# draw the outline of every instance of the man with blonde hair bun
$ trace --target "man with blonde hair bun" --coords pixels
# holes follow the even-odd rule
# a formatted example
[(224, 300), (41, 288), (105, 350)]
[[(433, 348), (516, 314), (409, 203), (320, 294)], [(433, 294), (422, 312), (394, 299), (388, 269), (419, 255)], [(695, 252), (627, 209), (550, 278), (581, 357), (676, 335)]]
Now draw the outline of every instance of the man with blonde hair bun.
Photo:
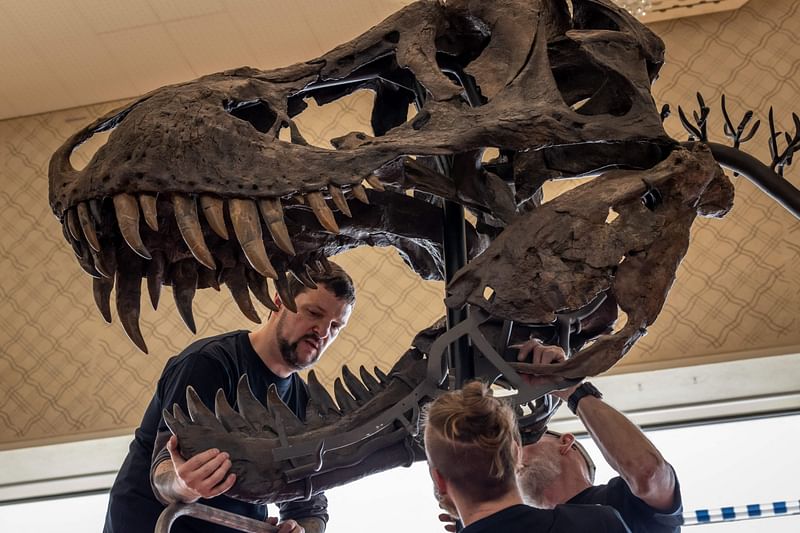
[(611, 532), (630, 533), (617, 512), (609, 507), (594, 505), (558, 505), (551, 509), (538, 509), (524, 504), (517, 483), (515, 471), (520, 458), (521, 446), (515, 415), (509, 405), (492, 396), (490, 390), (481, 382), (469, 382), (463, 389), (445, 393), (427, 406), (424, 421), (424, 442), (435, 494), (443, 507), (453, 514), (459, 516), (464, 525), (463, 533), (485, 533), (499, 531), (510, 533)]

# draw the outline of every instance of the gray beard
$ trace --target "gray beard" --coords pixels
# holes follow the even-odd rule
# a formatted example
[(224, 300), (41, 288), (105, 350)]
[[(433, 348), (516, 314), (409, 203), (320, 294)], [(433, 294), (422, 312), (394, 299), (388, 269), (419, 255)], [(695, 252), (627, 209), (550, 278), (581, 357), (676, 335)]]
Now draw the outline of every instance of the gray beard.
[(545, 488), (546, 488), (561, 475), (562, 472), (559, 464), (542, 457), (539, 457), (530, 463), (520, 467), (517, 470), (518, 483), (525, 503), (541, 508), (541, 497)]

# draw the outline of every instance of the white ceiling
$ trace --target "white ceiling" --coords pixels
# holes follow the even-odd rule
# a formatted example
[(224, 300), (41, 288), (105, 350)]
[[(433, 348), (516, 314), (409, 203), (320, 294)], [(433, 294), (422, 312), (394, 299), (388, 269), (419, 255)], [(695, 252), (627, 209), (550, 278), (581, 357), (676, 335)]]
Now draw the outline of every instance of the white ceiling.
[[(358, 35), (412, 0), (69, 0), (0, 0), (0, 119), (22, 116), (133, 97), (161, 86), (195, 78), (202, 75), (244, 65), (265, 69), (278, 67), (313, 58)], [(651, 20), (738, 7), (747, 0), (654, 0)]]
[(344, 41), (350, 40), (411, 1), (407, 0), (350, 0), (342, 1), (296, 0), (82, 0), (64, 1), (30, 0), (23, 1), (0, 0), (0, 119), (26, 115), (137, 96), (160, 86), (187, 80), (209, 73), (245, 65), (267, 69), (286, 65), (316, 57)]

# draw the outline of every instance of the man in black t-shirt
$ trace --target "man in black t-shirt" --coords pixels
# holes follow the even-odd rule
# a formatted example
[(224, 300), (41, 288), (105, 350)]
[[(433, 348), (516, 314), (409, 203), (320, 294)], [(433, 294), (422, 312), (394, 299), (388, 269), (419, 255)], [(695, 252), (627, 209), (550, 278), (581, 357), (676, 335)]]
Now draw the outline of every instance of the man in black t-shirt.
[(465, 526), (463, 533), (554, 533), (581, 532), (604, 533), (630, 533), (617, 512), (610, 507), (598, 505), (558, 505), (551, 509), (537, 509), (524, 504), (517, 483), (515, 471), (518, 464), (521, 446), (515, 414), (509, 405), (493, 397), (487, 386), (474, 380), (459, 390), (444, 393), (426, 407), (424, 419), (424, 442), (435, 494), (441, 505), (453, 515), (457, 515)]
[[(682, 504), (679, 483), (672, 467), (639, 428), (618, 411), (603, 401), (600, 392), (587, 381), (552, 394), (567, 402), (568, 406), (581, 420), (608, 463), (619, 475), (603, 485), (594, 485), (594, 466), (589, 456), (572, 434), (546, 433), (538, 442), (523, 446), (522, 465), (517, 473), (525, 501), (537, 507), (551, 508), (559, 504), (598, 504), (609, 505), (617, 510), (633, 533), (674, 533), (679, 531), (682, 523)], [(544, 345), (534, 340), (522, 346), (518, 360), (545, 364), (564, 360), (564, 352), (560, 347)], [(534, 381), (535, 377), (525, 378)]]
[[(104, 533), (148, 533), (153, 531), (159, 515), (167, 503), (196, 501), (252, 518), (277, 523), (277, 518), (268, 518), (266, 506), (236, 500), (223, 495), (235, 482), (235, 474), (230, 473), (231, 462), (225, 450), (210, 449), (186, 460), (180, 455), (178, 439), (171, 435), (161, 415), (163, 409), (178, 403), (186, 412), (186, 388), (191, 385), (206, 405), (213, 409), (215, 395), (220, 388), (231, 406), (236, 403), (236, 387), (240, 377), (246, 374), (255, 398), (265, 399), (269, 385), (275, 385), (280, 397), (299, 418), (304, 419), (308, 396), (305, 384), (296, 372), (314, 364), (348, 321), (356, 297), (351, 278), (337, 265), (332, 263), (325, 273), (310, 273), (317, 289), (309, 289), (293, 279), (289, 288), (295, 296), (296, 313), (289, 310), (277, 295), (274, 300), (278, 308), (264, 325), (252, 332), (238, 331), (196, 341), (167, 363), (125, 460), (111, 489)], [(322, 493), (309, 500), (279, 504), (281, 522), (277, 524), (281, 533), (324, 532), (327, 521), (327, 500)], [(192, 518), (179, 518), (171, 528), (172, 533), (228, 533), (234, 530)]]

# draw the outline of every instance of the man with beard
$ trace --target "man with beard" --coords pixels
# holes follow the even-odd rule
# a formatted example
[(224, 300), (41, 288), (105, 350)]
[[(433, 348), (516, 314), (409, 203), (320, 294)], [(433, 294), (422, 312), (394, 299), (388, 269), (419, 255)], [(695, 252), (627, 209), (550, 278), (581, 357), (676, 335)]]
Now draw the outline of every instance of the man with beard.
[[(162, 411), (178, 404), (186, 411), (186, 388), (191, 386), (207, 406), (213, 409), (216, 392), (222, 390), (229, 404), (235, 405), (237, 384), (241, 376), (247, 375), (250, 388), (256, 398), (266, 400), (268, 387), (275, 386), (281, 399), (303, 420), (308, 397), (306, 385), (296, 372), (314, 365), (348, 321), (355, 301), (355, 290), (350, 276), (336, 264), (331, 263), (324, 273), (310, 272), (317, 289), (309, 289), (291, 277), (290, 290), (295, 297), (297, 312), (291, 312), (276, 295), (277, 311), (273, 312), (265, 324), (253, 332), (237, 331), (196, 341), (167, 363), (125, 460), (111, 490), (104, 533), (143, 532), (153, 531), (159, 515), (166, 505), (173, 502), (200, 502), (258, 520), (267, 520), (277, 525), (280, 533), (323, 532), (328, 519), (327, 500), (322, 493), (309, 500), (278, 505), (282, 522), (268, 517), (266, 505), (258, 505), (229, 498), (223, 494), (235, 483), (235, 474), (230, 473), (231, 462), (225, 450), (209, 449), (187, 460), (180, 456), (178, 439), (170, 433), (161, 415)], [(230, 533), (232, 529), (191, 518), (180, 518), (170, 530), (174, 533)]]
[[(578, 416), (608, 463), (620, 475), (601, 485), (594, 485), (594, 465), (589, 455), (571, 433), (561, 434), (548, 431), (536, 443), (524, 445), (518, 475), (521, 490), (526, 502), (537, 507), (552, 508), (559, 504), (601, 504), (611, 506), (617, 510), (633, 533), (676, 533), (682, 523), (682, 504), (679, 484), (673, 468), (637, 426), (618, 411), (603, 401), (600, 392), (587, 381), (552, 394), (566, 402), (570, 410)], [(564, 352), (560, 347), (544, 345), (535, 340), (523, 345), (519, 355), (519, 360), (545, 364), (564, 360)]]

